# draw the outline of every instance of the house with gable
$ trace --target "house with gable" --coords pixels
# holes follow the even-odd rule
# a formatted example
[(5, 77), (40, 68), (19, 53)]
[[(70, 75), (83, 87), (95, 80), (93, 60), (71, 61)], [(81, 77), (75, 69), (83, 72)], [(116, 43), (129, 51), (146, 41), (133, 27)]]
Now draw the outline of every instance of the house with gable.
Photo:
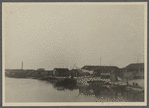
[(53, 76), (62, 77), (69, 77), (70, 75), (69, 69), (67, 68), (54, 68), (53, 72)]

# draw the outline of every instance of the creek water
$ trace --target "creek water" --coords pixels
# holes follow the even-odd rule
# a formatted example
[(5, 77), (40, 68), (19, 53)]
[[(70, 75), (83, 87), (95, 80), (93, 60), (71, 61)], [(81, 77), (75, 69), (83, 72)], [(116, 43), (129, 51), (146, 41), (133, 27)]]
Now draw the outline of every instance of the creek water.
[(47, 81), (45, 81), (34, 79), (13, 78), (11, 78), (5, 77), (5, 102), (143, 102), (144, 100), (144, 93), (132, 92), (131, 90), (130, 92), (123, 90), (108, 90), (106, 89), (102, 90), (97, 87), (98, 88), (93, 88), (89, 86), (79, 85), (68, 87), (67, 88), (63, 86), (55, 86), (54, 84)]

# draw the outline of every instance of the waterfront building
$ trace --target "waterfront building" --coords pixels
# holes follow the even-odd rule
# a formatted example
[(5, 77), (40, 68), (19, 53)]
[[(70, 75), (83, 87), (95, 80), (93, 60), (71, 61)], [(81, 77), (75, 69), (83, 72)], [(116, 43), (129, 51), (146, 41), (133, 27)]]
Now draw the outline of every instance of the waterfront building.
[(124, 68), (122, 68), (120, 72), (121, 72), (121, 75), (122, 73), (124, 78), (133, 79), (143, 79), (144, 77), (144, 63), (132, 63), (130, 64)]
[(52, 76), (53, 74), (53, 70), (47, 70), (45, 71), (46, 75)]
[(23, 69), (25, 70), (21, 69), (5, 69), (5, 75), (9, 77), (30, 77), (31, 76), (34, 71), (35, 73), (35, 70), (31, 69), (25, 69), (27, 70)]
[(115, 66), (100, 66), (100, 68), (99, 69), (95, 69), (93, 73), (94, 76), (98, 76), (102, 78), (100, 79), (110, 79), (110, 81), (116, 81), (119, 79), (117, 77), (119, 72), (119, 68)]
[(76, 77), (80, 76), (79, 75), (79, 71), (81, 70), (77, 69), (74, 69), (70, 70), (70, 72), (71, 76)]
[(82, 67), (81, 70), (83, 72), (87, 72), (91, 74), (93, 74), (93, 73), (95, 69), (98, 69), (102, 66), (94, 66), (86, 65)]
[(70, 76), (70, 73), (68, 68), (55, 68), (53, 71), (53, 75), (59, 77), (66, 77)]

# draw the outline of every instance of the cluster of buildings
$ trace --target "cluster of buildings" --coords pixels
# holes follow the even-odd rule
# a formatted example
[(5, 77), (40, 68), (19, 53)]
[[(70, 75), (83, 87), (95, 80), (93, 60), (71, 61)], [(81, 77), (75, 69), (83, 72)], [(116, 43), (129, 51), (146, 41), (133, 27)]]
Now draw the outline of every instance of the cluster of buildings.
[(5, 76), (12, 77), (22, 78), (31, 77), (39, 77), (52, 75), (53, 71), (42, 69), (44, 68), (40, 68), (36, 70), (30, 69), (24, 70), (26, 69), (5, 69)]
[(143, 79), (144, 77), (144, 63), (133, 63), (131, 64), (130, 64), (124, 68), (119, 68), (115, 66), (90, 66), (88, 65), (84, 66), (80, 69), (74, 69), (70, 70), (67, 68), (56, 68), (52, 70), (46, 70), (42, 68), (40, 68), (36, 70), (32, 70), (14, 69), (6, 69), (6, 76), (19, 77), (35, 77), (50, 76), (63, 77), (67, 77), (71, 76), (74, 77), (89, 76), (89, 75), (93, 77), (101, 77), (103, 79), (110, 79), (111, 81), (115, 81), (119, 79), (117, 78), (124, 79)]
[(124, 79), (144, 79), (144, 63), (134, 63), (130, 64), (124, 68), (119, 68), (115, 66), (85, 66), (82, 68), (80, 69), (84, 72), (94, 73), (92, 74), (94, 77), (98, 77), (99, 76), (104, 79), (110, 79), (112, 81), (116, 81), (119, 79), (117, 78)]
[(69, 76), (78, 77), (85, 76), (90, 75), (90, 74), (86, 72), (82, 72), (82, 71), (78, 69), (74, 69), (70, 70), (67, 68), (55, 68), (52, 70), (46, 70), (42, 68), (40, 68), (36, 70), (32, 70), (16, 69), (5, 69), (5, 75), (9, 77), (25, 78), (26, 77), (36, 77), (34, 78), (48, 76), (63, 77), (71, 77)]

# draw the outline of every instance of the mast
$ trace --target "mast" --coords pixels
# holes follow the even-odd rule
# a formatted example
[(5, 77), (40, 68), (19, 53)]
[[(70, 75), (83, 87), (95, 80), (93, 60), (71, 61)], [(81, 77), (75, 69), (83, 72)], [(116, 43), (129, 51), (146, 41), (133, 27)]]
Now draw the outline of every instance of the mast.
[(75, 66), (76, 64), (76, 62), (72, 68), (72, 70)]

